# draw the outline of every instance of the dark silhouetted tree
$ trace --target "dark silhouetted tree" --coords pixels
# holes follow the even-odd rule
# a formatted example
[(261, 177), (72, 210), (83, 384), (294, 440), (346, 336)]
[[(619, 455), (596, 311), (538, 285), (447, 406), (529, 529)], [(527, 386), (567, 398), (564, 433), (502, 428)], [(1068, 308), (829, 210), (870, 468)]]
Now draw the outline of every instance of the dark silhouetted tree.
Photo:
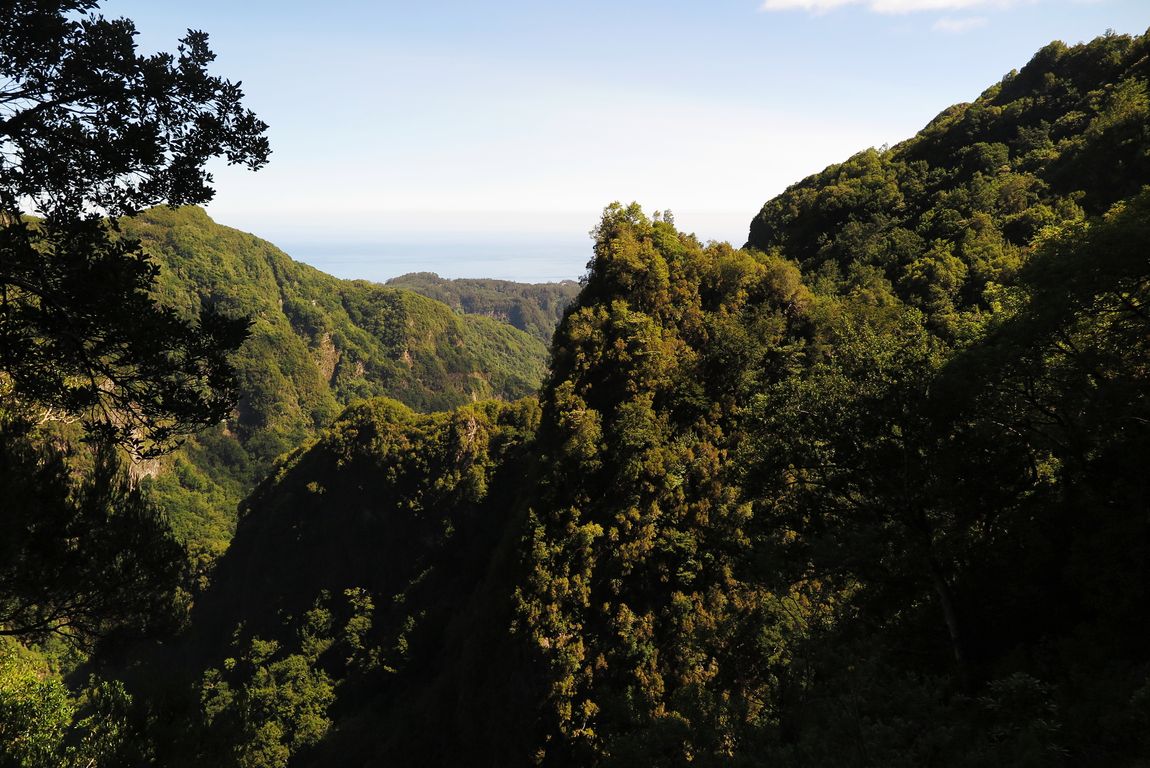
[(240, 86), (206, 72), (214, 57), (202, 32), (189, 31), (174, 54), (138, 55), (133, 22), (100, 16), (93, 0), (19, 1), (7, 4), (0, 39), (0, 372), (9, 400), (84, 417), (91, 430), (111, 436), (140, 454), (157, 454), (180, 435), (222, 419), (234, 402), (235, 384), (225, 356), (243, 340), (247, 321), (220, 317), (208, 307), (196, 323), (156, 304), (149, 295), (158, 271), (133, 241), (117, 237), (116, 218), (159, 203), (178, 205), (206, 202), (213, 195), (205, 162), (218, 155), (256, 170), (270, 154), (263, 123), (242, 106)]

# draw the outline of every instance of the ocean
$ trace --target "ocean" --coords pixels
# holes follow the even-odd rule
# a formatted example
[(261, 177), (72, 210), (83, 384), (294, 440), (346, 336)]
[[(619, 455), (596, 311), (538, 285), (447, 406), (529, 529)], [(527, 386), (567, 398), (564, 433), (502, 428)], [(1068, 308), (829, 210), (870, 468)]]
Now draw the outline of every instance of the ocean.
[(346, 279), (363, 279), (379, 282), (411, 272), (433, 272), (445, 278), (488, 278), (532, 283), (577, 280), (584, 274), (592, 253), (592, 242), (588, 236), (576, 237), (497, 237), (486, 234), (482, 237), (456, 238), (448, 240), (380, 240), (348, 242), (280, 239), (274, 242), (294, 259), (306, 263), (334, 276)]

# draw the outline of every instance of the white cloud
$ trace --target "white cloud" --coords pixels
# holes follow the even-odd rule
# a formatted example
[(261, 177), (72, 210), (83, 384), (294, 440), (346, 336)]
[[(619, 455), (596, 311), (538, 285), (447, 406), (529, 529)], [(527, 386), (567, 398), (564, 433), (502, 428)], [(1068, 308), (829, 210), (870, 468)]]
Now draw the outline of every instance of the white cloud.
[(932, 26), (932, 30), (953, 34), (961, 34), (987, 25), (988, 21), (985, 17), (968, 17), (960, 18), (942, 17), (935, 22)]
[(804, 10), (816, 13), (825, 13), (845, 6), (863, 6), (873, 12), (885, 14), (900, 14), (924, 11), (948, 11), (969, 9), (979, 7), (992, 7), (1003, 8), (1018, 4), (1020, 0), (763, 0), (762, 9), (769, 11)]

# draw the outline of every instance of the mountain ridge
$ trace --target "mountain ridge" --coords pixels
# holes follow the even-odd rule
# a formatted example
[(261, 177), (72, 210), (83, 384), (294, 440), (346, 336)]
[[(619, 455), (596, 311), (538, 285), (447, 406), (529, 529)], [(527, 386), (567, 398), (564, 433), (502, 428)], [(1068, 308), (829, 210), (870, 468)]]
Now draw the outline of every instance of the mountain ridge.
[[(486, 469), (523, 478), (495, 494), (504, 528), (461, 539), (470, 575), (450, 590), (431, 587), (454, 566), (453, 554), (427, 554), (425, 535), (377, 562), (323, 584), (291, 583), (297, 613), (311, 592), (355, 590), (397, 567), (441, 575), (400, 594), (375, 593), (370, 628), (358, 636), (379, 661), (352, 668), (308, 651), (308, 637), (269, 620), (233, 649), (277, 637), (280, 650), (244, 675), (222, 672), (234, 690), (255, 691), (261, 676), (293, 659), (335, 686), (327, 734), (295, 752), (293, 765), (320, 765), (351, 755), (360, 764), (679, 765), (1121, 765), (1147, 752), (1137, 736), (1150, 669), (1136, 597), (1147, 594), (1146, 486), (1134, 466), (1145, 449), (1145, 338), (1147, 182), (1146, 37), (1103, 37), (1073, 49), (1055, 44), (973, 103), (945, 112), (916, 137), (889, 151), (868, 150), (795, 184), (756, 215), (748, 249), (702, 243), (635, 205), (609, 205), (600, 221), (584, 287), (556, 330), (536, 428), (510, 464), (483, 453)], [(322, 504), (316, 490), (353, 496), (367, 517), (390, 514), (400, 482), (454, 489), (467, 461), (412, 476), (351, 468), (412, 428), (379, 401), (369, 429), (337, 426), (349, 463), (311, 479), (304, 467), (332, 451), (331, 440), (295, 455), (252, 501), (243, 537)], [(1097, 157), (1110, 157), (1108, 186), (1064, 170)], [(449, 530), (455, 506), (420, 507), (423, 523)], [(1091, 108), (1058, 127), (1045, 116), (1067, 103)], [(293, 541), (284, 560), (306, 559), (308, 539), (337, 536), (333, 530)], [(252, 552), (249, 565), (277, 560), (274, 548), (253, 553), (255, 538), (234, 553)], [(274, 579), (246, 601), (267, 606), (276, 600)], [(292, 729), (291, 714), (253, 720), (259, 727)], [(220, 582), (201, 609), (227, 603), (228, 586)], [(432, 450), (418, 439), (403, 461)], [(291, 499), (316, 481), (303, 507)]]
[(444, 409), (491, 397), (513, 399), (533, 393), (542, 379), (547, 352), (540, 340), (492, 318), (455, 312), (442, 303), (407, 290), (359, 280), (340, 280), (294, 260), (275, 246), (251, 234), (216, 224), (201, 208), (156, 208), (119, 222), (124, 235), (138, 239), (161, 268), (156, 293), (161, 302), (192, 318), (208, 303), (221, 312), (253, 318), (251, 336), (235, 356), (242, 396), (230, 422), (195, 438), (160, 467), (150, 466), (145, 483), (167, 512), (179, 536), (209, 559), (223, 551), (234, 525), (236, 506), (279, 455), (287, 453), (334, 419), (343, 407), (359, 399), (388, 394), (419, 410)]

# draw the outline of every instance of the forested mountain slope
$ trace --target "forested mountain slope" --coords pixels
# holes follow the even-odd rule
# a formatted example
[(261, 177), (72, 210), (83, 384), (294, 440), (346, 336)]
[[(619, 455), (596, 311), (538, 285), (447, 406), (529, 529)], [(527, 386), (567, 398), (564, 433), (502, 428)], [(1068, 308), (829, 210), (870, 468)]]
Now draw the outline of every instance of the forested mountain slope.
[(402, 275), (387, 281), (387, 285), (405, 288), (437, 300), (465, 313), (485, 315), (502, 320), (549, 343), (555, 327), (561, 319), (564, 311), (578, 293), (580, 285), (576, 281), (568, 280), (557, 283), (526, 284), (494, 279), (444, 279), (434, 273), (420, 272)]
[(1150, 103), (1146, 94), (1150, 63), (1146, 38), (1108, 35), (1074, 48), (1055, 41), (1038, 52), (1026, 66), (985, 91), (976, 101), (947, 108), (916, 136), (885, 151), (870, 149), (797, 183), (764, 205), (751, 224), (748, 246), (766, 252), (781, 252), (798, 264), (812, 281), (826, 280), (861, 291), (878, 282), (888, 283), (896, 297), (927, 313), (932, 330), (951, 340), (964, 337), (997, 297), (995, 286), (1011, 281), (1024, 260), (1026, 249), (1043, 228), (1104, 213), (1114, 203), (1138, 192), (1150, 178)]
[(385, 394), (421, 411), (442, 410), (487, 397), (513, 399), (535, 392), (544, 373), (546, 350), (539, 340), (492, 318), (458, 314), (439, 302), (413, 292), (366, 282), (340, 280), (293, 260), (266, 240), (214, 223), (201, 208), (155, 208), (120, 223), (126, 236), (137, 238), (160, 266), (159, 294), (162, 301), (191, 317), (207, 304), (227, 314), (252, 317), (251, 335), (234, 360), (240, 376), (242, 395), (237, 412), (226, 425), (198, 436), (165, 463), (148, 483), (167, 511), (179, 536), (194, 547), (218, 554), (230, 538), (237, 503), (270, 466), (271, 459), (296, 447), (353, 400)]
[(540, 403), (482, 404), (423, 418), (385, 400), (354, 407), (314, 444), (292, 455), (250, 500), (235, 543), (193, 619), (187, 709), (157, 716), (158, 743), (179, 745), (175, 729), (218, 765), (436, 765), (1131, 766), (1150, 762), (1150, 483), (1144, 466), (1150, 451), (1150, 190), (1147, 81), (1150, 38), (1108, 35), (1074, 49), (1054, 43), (974, 103), (953, 108), (896, 149), (864, 152), (790, 188), (755, 217), (748, 249), (701, 243), (631, 204), (605, 210), (583, 290), (556, 330)]

